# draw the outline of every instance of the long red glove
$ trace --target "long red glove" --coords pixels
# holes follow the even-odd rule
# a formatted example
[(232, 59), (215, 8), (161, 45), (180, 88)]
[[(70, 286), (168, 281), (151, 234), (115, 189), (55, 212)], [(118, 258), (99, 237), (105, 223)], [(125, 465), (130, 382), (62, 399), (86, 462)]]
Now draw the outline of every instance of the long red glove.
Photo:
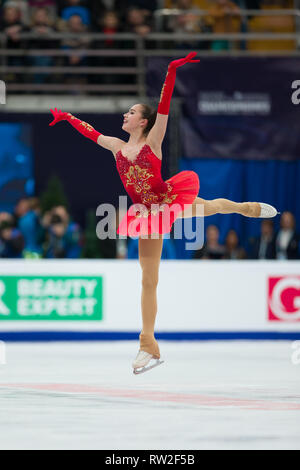
[(97, 143), (98, 137), (103, 134), (98, 132), (89, 124), (74, 117), (72, 114), (64, 112), (55, 108), (55, 110), (51, 109), (54, 119), (48, 126), (54, 126), (58, 121), (66, 120), (83, 135)]
[(201, 60), (191, 60), (196, 56), (197, 52), (191, 52), (184, 58), (172, 61), (168, 66), (168, 70), (164, 84), (162, 90), (158, 107), (158, 113), (168, 115), (170, 106), (171, 99), (175, 84), (176, 76), (176, 69), (181, 66), (187, 63), (197, 63)]

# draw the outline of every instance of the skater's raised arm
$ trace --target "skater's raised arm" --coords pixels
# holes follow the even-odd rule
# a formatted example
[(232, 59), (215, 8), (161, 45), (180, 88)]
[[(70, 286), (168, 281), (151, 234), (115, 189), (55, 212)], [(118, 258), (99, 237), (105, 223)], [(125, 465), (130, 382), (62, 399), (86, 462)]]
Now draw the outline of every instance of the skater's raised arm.
[(171, 99), (175, 84), (176, 76), (176, 72), (177, 68), (187, 63), (197, 63), (201, 60), (191, 60), (196, 56), (196, 52), (192, 52), (184, 58), (172, 61), (169, 65), (165, 81), (162, 90), (158, 107), (156, 121), (147, 138), (147, 140), (152, 147), (161, 146), (166, 131), (169, 111)]
[(63, 112), (55, 107), (55, 111), (51, 109), (54, 119), (48, 126), (54, 126), (58, 122), (64, 120), (68, 121), (73, 127), (83, 135), (88, 138), (92, 140), (99, 145), (115, 153), (121, 146), (124, 142), (120, 139), (114, 137), (106, 136), (102, 134), (97, 131), (89, 124), (77, 118), (70, 113)]

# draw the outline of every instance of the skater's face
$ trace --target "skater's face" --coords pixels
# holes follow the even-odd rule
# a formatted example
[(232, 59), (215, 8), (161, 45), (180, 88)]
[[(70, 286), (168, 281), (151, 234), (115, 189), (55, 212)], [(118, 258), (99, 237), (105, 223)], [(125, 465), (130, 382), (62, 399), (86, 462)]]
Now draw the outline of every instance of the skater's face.
[(138, 104), (136, 104), (130, 108), (128, 112), (123, 115), (124, 120), (123, 121), (122, 129), (127, 132), (130, 133), (136, 130), (142, 130), (146, 127), (147, 123), (147, 119), (143, 118), (142, 111), (142, 106)]

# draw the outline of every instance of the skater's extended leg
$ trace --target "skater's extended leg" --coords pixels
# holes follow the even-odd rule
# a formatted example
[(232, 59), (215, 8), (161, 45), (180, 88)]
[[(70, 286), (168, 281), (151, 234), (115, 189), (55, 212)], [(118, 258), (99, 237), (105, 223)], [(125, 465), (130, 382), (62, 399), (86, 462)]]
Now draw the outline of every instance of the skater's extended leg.
[(261, 211), (259, 203), (255, 202), (248, 202), (238, 203), (224, 198), (220, 198), (209, 201), (205, 201), (205, 200), (201, 198), (197, 198), (196, 204), (199, 203), (204, 204), (204, 215), (222, 214), (226, 214), (235, 213), (250, 217), (259, 217)]
[(228, 200), (229, 199), (220, 198), (212, 200), (207, 200), (197, 197), (193, 203), (191, 208), (187, 208), (180, 214), (178, 218), (194, 217), (200, 214), (207, 216), (218, 214), (225, 214), (236, 213), (244, 216), (257, 218), (262, 216), (269, 217), (277, 214), (277, 210), (266, 204), (255, 202), (247, 202), (239, 203)]
[(143, 325), (140, 337), (140, 349), (151, 354), (156, 358), (160, 357), (159, 349), (156, 341), (154, 337), (154, 329), (157, 312), (157, 289), (159, 274), (159, 268), (163, 243), (163, 237), (162, 235), (157, 239), (147, 239), (139, 238), (139, 259), (142, 272), (142, 290), (141, 299), (142, 319)]

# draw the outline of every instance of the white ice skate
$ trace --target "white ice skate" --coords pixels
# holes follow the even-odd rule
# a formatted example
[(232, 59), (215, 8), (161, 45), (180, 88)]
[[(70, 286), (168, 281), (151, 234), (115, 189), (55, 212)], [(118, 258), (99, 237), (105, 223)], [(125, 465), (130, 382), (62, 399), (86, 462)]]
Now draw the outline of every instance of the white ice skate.
[(276, 216), (278, 214), (280, 214), (274, 207), (268, 204), (264, 203), (259, 203), (259, 204), (261, 208), (260, 218), (272, 218)]
[[(154, 358), (153, 355), (146, 352), (140, 350), (135, 360), (132, 365), (134, 370), (133, 371), (134, 374), (140, 374), (148, 371), (155, 367), (156, 367), (163, 363), (164, 361)], [(156, 361), (154, 363), (150, 362), (152, 361)]]

